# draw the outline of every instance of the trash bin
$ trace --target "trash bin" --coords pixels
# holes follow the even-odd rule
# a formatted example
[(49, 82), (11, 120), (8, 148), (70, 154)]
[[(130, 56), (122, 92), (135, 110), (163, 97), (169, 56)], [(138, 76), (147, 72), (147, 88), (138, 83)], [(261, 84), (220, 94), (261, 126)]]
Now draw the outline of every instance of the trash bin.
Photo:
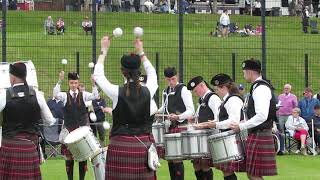
[(272, 16), (280, 16), (280, 7), (272, 7)]

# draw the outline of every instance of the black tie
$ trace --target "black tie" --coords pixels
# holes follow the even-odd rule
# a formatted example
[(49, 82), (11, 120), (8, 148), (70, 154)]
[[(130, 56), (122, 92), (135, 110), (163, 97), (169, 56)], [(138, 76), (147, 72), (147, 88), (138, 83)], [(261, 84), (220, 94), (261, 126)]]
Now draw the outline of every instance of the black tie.
[(73, 101), (76, 102), (77, 95), (74, 91), (73, 96)]

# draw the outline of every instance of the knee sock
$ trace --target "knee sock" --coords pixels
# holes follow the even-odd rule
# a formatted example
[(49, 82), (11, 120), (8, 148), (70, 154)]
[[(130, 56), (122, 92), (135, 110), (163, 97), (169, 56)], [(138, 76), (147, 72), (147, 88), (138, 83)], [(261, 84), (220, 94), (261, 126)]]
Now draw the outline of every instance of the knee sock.
[(200, 169), (201, 170), (195, 171), (195, 173), (197, 180), (202, 180), (204, 172)]
[(178, 162), (180, 163), (175, 163), (175, 180), (184, 180), (184, 166), (183, 162)]
[(224, 180), (237, 180), (237, 176), (234, 174), (224, 177)]
[(66, 160), (65, 165), (66, 163), (66, 170), (68, 178), (68, 180), (73, 180), (73, 173), (74, 161), (72, 160)]
[(213, 173), (212, 169), (211, 169), (207, 171), (203, 171), (203, 180), (213, 180)]
[(83, 162), (79, 162), (79, 178), (80, 180), (84, 180), (85, 179), (85, 175), (87, 170), (87, 161), (81, 161)]
[(169, 171), (171, 180), (174, 180), (175, 178), (175, 167), (173, 162), (168, 162)]

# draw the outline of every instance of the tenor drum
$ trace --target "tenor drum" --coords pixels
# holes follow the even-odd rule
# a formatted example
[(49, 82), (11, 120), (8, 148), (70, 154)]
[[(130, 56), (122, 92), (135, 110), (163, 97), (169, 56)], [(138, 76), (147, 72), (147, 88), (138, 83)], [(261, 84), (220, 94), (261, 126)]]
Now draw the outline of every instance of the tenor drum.
[(101, 152), (101, 146), (93, 134), (91, 129), (87, 126), (83, 126), (83, 127), (78, 128), (67, 135), (67, 136), (64, 141), (66, 145), (72, 154), (74, 159), (78, 161), (84, 161), (95, 156)]
[(167, 160), (181, 160), (184, 158), (182, 152), (182, 137), (181, 133), (174, 133), (170, 134), (166, 134), (164, 135), (165, 153), (165, 157), (163, 157)]
[[(38, 83), (37, 79), (36, 70), (34, 65), (32, 61), (30, 60), (24, 62), (26, 66), (27, 74), (26, 80), (27, 80), (28, 85), (34, 87), (34, 88), (38, 88)], [(0, 89), (7, 88), (11, 87), (9, 75), (9, 66), (10, 64), (5, 62), (0, 64)]]
[(164, 141), (164, 125), (165, 124), (156, 122), (152, 124), (152, 133), (154, 137), (155, 143), (157, 146), (161, 145), (159, 146), (163, 145)]
[(243, 160), (245, 156), (244, 151), (244, 145), (240, 136), (240, 135), (231, 130), (232, 131), (228, 131), (213, 135), (209, 136), (208, 139), (209, 147), (213, 163), (222, 163), (232, 161), (238, 161)]
[(208, 157), (208, 156), (210, 153), (208, 146), (208, 140), (209, 130), (193, 130), (189, 131), (186, 131), (181, 133), (182, 135), (182, 143), (183, 155), (185, 158), (186, 159), (190, 159), (204, 157)]

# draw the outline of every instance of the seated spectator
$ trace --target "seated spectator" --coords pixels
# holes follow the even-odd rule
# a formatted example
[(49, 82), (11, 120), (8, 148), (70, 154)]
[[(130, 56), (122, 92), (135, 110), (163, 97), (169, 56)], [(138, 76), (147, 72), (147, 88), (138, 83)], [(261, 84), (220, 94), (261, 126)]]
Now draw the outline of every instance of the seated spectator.
[(57, 22), (56, 24), (56, 28), (57, 34), (63, 34), (64, 36), (65, 28), (65, 24), (62, 18), (60, 17)]
[(82, 23), (82, 27), (86, 34), (87, 36), (88, 34), (89, 30), (92, 35), (92, 21), (89, 20), (88, 16), (86, 16), (83, 21)]
[(146, 9), (145, 11), (148, 12), (152, 12), (154, 7), (154, 5), (150, 0), (146, 0), (144, 3), (144, 5)]
[(255, 35), (260, 36), (262, 35), (262, 26), (261, 25), (257, 25), (256, 28)]
[(313, 117), (314, 127), (314, 138), (318, 151), (319, 154), (320, 144), (320, 105), (316, 105), (314, 108), (314, 113), (315, 113)]
[(121, 0), (111, 0), (111, 4), (112, 12), (119, 12), (121, 7)]
[(168, 13), (169, 11), (169, 6), (167, 0), (161, 0), (160, 3), (160, 12), (164, 13)]
[(296, 153), (297, 153), (301, 152), (303, 155), (307, 155), (306, 146), (306, 141), (308, 134), (309, 127), (308, 126), (306, 122), (300, 115), (301, 110), (298, 108), (294, 108), (292, 111), (292, 115), (288, 117), (287, 122), (286, 120), (285, 126), (289, 133), (291, 137), (292, 137), (298, 141), (299, 141), (300, 150), (298, 149)]
[(55, 34), (54, 23), (54, 21), (53, 21), (51, 16), (48, 16), (44, 23), (45, 34), (51, 35)]
[(246, 24), (244, 28), (245, 33), (248, 35), (255, 35), (254, 30), (253, 32), (253, 28), (251, 24)]

